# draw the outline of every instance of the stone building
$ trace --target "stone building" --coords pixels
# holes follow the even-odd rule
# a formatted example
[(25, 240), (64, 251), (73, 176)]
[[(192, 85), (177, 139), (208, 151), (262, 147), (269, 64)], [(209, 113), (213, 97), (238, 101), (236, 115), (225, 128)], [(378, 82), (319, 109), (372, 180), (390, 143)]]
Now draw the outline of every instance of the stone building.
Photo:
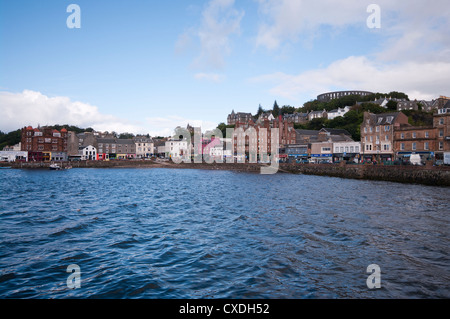
[(361, 135), (362, 157), (366, 160), (370, 160), (379, 162), (382, 161), (393, 161), (395, 156), (394, 143), (394, 128), (399, 128), (401, 124), (408, 125), (408, 117), (404, 114), (400, 112), (393, 113), (373, 114), (365, 111), (363, 122), (361, 125)]
[(63, 128), (61, 131), (47, 127), (42, 127), (34, 128), (31, 126), (22, 128), (21, 145), (21, 151), (26, 151), (32, 154), (34, 156), (29, 156), (30, 159), (47, 161), (56, 160), (51, 154), (57, 154), (57, 160), (66, 160), (68, 148), (67, 144), (68, 140), (68, 134), (67, 130)]
[(448, 108), (442, 109), (438, 113), (434, 115), (433, 122), (433, 126), (436, 130), (436, 160), (443, 160), (443, 152), (450, 152), (450, 104)]
[(430, 160), (434, 157), (434, 153), (436, 149), (436, 128), (432, 126), (413, 126), (409, 125), (401, 125), (394, 128), (394, 148), (397, 159), (402, 159), (410, 157), (413, 154), (420, 154), (423, 160)]

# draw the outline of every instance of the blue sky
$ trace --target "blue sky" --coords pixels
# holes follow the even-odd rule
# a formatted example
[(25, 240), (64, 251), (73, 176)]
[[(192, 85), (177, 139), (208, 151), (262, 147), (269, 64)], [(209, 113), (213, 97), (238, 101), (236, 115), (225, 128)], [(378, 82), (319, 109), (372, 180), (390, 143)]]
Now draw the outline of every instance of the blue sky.
[[(370, 14), (366, 9), (374, 1), (243, 0), (173, 1), (118, 0), (112, 1), (86, 0), (0, 0), (0, 108), (3, 114), (0, 124), (0, 130), (7, 131), (26, 125), (68, 123), (102, 130), (169, 135), (177, 125), (194, 124), (208, 130), (226, 119), (231, 110), (255, 113), (260, 103), (265, 108), (271, 108), (275, 100), (281, 105), (300, 106), (324, 91), (358, 89), (380, 92), (403, 91), (412, 98), (429, 99), (450, 94), (448, 86), (450, 75), (448, 1), (378, 1), (381, 11), (381, 29), (368, 29), (366, 21)], [(72, 3), (81, 7), (81, 29), (68, 29), (66, 7)]]

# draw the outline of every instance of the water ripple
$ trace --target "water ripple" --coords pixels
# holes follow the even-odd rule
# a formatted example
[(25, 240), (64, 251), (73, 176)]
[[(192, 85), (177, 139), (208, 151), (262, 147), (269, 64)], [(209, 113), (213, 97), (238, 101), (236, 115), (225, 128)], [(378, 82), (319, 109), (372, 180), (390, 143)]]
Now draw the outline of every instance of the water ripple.
[[(271, 176), (220, 171), (145, 169), (119, 169), (113, 170), (76, 169), (64, 172), (64, 178), (49, 171), (5, 170), (1, 172), (0, 193), (0, 298), (449, 298), (449, 233), (450, 189), (444, 188), (378, 182), (345, 180), (334, 178), (283, 174)], [(366, 267), (373, 263), (380, 265), (382, 272), (382, 290), (369, 290), (366, 285)], [(81, 288), (73, 290), (66, 287), (67, 267), (75, 263), (81, 267)]]

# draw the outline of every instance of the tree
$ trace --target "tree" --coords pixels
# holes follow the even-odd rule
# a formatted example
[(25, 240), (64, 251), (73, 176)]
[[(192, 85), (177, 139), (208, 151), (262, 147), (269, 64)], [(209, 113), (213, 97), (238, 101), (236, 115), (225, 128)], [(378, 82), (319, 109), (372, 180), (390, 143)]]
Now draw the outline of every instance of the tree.
[(266, 112), (265, 111), (262, 107), (260, 103), (258, 109), (258, 110), (256, 114), (256, 117), (258, 117), (262, 114)]
[(396, 101), (390, 100), (386, 105), (389, 110), (393, 110), (396, 111), (397, 109), (397, 107), (398, 103)]
[(295, 113), (296, 109), (297, 108), (287, 105), (286, 105), (282, 107), (280, 111), (280, 115), (288, 114), (292, 114)]
[(217, 128), (220, 130), (221, 130), (222, 134), (225, 139), (226, 135), (226, 129), (229, 128), (233, 128), (234, 130), (235, 126), (233, 125), (227, 125), (224, 123), (220, 123)]
[(280, 109), (278, 105), (276, 100), (275, 100), (272, 112), (272, 114), (275, 118), (279, 116), (280, 114)]

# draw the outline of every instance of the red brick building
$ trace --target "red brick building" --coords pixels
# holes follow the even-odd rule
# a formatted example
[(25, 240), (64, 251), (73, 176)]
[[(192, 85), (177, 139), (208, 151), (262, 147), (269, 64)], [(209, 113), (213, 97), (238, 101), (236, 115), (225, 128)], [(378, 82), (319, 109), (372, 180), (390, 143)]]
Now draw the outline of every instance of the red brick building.
[(424, 160), (431, 160), (434, 156), (437, 147), (436, 134), (436, 128), (432, 126), (422, 126), (418, 127), (409, 125), (400, 125), (400, 127), (394, 127), (394, 148), (397, 158), (408, 157), (412, 154), (420, 154)]
[[(234, 155), (238, 155), (240, 148), (245, 148), (245, 152), (247, 156), (251, 153), (260, 154), (262, 152), (270, 155), (272, 152), (272, 129), (278, 129), (278, 149), (283, 148), (287, 145), (296, 144), (296, 132), (294, 128), (294, 123), (285, 119), (283, 120), (281, 116), (277, 119), (270, 120), (268, 119), (259, 119), (256, 123), (251, 119), (248, 121), (242, 122), (238, 121), (235, 125), (235, 134), (232, 139)], [(255, 133), (252, 135), (252, 131)]]
[(64, 160), (67, 156), (67, 146), (68, 134), (67, 130), (63, 128), (61, 131), (46, 127), (40, 128), (34, 128), (29, 126), (22, 129), (21, 146), (21, 151), (29, 151), (29, 161), (37, 161)]

